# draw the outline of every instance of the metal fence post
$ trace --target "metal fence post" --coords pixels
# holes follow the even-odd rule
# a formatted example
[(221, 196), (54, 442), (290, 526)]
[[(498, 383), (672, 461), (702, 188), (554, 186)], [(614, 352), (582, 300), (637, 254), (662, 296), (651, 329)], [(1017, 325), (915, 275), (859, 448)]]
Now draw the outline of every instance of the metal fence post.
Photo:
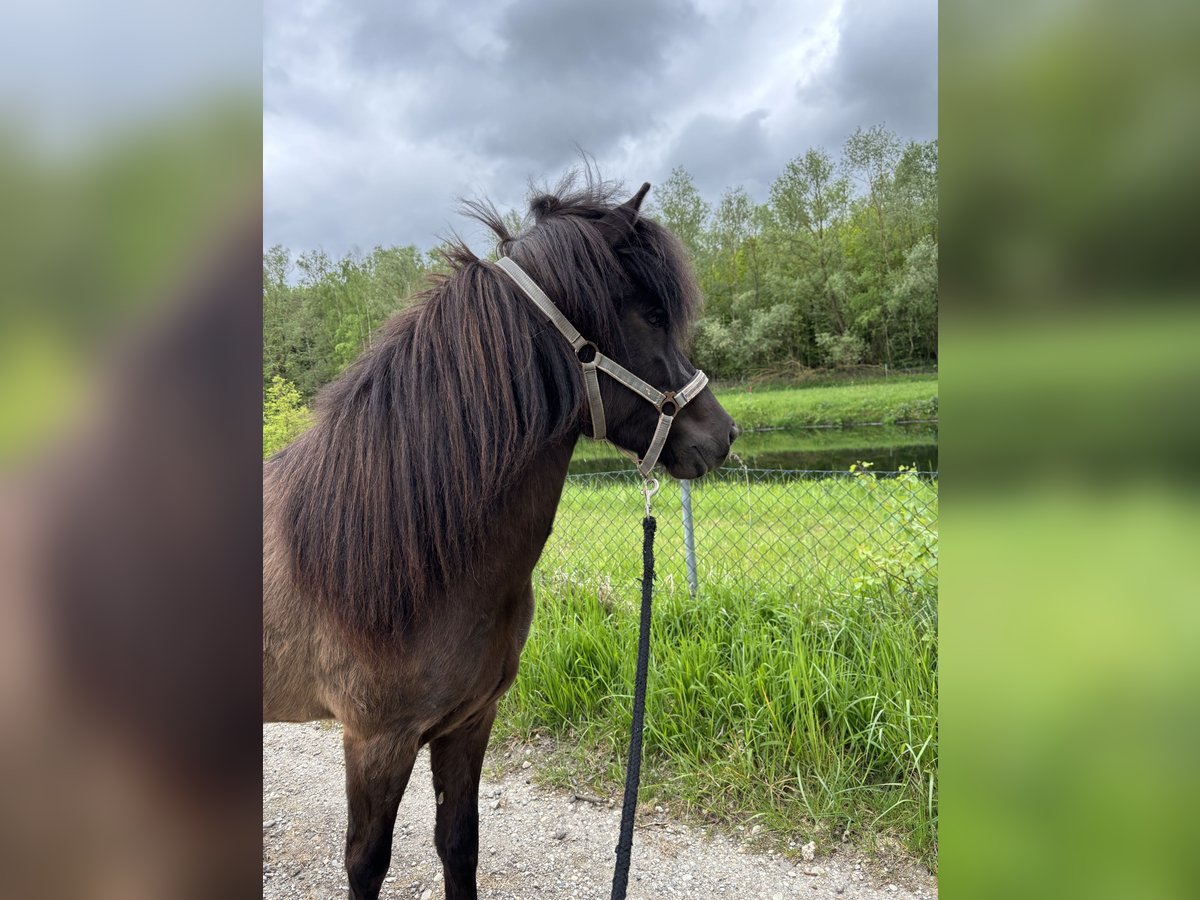
[(682, 517), (685, 543), (687, 578), (691, 596), (695, 597), (698, 587), (692, 511), (691, 504), (691, 483), (689, 479), (681, 479)]

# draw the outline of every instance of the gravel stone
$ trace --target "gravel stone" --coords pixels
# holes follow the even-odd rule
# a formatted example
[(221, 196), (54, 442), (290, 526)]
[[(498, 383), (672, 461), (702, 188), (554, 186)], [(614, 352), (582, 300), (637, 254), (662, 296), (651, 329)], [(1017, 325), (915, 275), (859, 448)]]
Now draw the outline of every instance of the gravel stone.
[[(628, 900), (656, 900), (660, 898), (759, 898), (836, 897), (856, 900), (935, 900), (937, 881), (918, 865), (893, 865), (878, 879), (869, 873), (878, 871), (844, 847), (823, 848), (819, 866), (807, 866), (818, 874), (798, 879), (795, 867), (728, 833), (705, 834), (657, 811), (637, 819)], [(534, 784), (517, 770), (496, 778), (483, 777), (479, 797), (495, 801), (480, 803), (479, 896), (488, 900), (606, 900), (610, 895), (614, 852), (619, 826), (619, 806), (593, 802), (568, 802), (572, 794)], [(263, 900), (317, 900), (345, 896), (346, 882), (342, 859), (346, 818), (341, 733), (336, 726), (304, 724), (269, 724), (263, 727)], [(433, 842), (435, 799), (425, 750), (418, 759), (397, 818), (391, 866), (380, 897), (386, 900), (434, 900), (443, 896), (442, 870)], [(500, 749), (488, 757), (484, 769), (515, 767), (511, 752)], [(519, 758), (526, 763), (533, 752), (527, 747)]]

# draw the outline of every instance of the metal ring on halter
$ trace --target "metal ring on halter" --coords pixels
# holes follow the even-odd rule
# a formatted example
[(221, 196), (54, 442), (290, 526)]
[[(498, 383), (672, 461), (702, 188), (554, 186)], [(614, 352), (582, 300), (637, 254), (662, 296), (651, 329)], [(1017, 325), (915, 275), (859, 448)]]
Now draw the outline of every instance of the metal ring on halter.
[[(656, 405), (657, 410), (663, 415), (673, 417), (678, 411), (681, 405), (677, 399), (675, 391), (668, 391), (663, 394), (662, 398)], [(670, 410), (663, 408), (669, 404)]]
[(599, 351), (597, 345), (591, 341), (584, 340), (575, 350), (576, 355), (579, 362), (583, 364), (593, 363), (599, 355)]

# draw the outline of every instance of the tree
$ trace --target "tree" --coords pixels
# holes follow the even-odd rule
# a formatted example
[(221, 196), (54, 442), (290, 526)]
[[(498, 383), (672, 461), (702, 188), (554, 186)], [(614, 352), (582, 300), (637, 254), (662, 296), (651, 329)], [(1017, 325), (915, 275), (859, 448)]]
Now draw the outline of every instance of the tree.
[(351, 254), (335, 261), (321, 250), (304, 253), (292, 260), (287, 250), (276, 246), (264, 253), (264, 391), (269, 387), (276, 374), (295, 385), (302, 397), (310, 397), (369, 346), (376, 330), (423, 286), (431, 266), (416, 246), (375, 248), (366, 259)]
[(706, 241), (709, 259), (709, 270), (701, 275), (710, 314), (730, 313), (736, 296), (746, 290), (751, 291), (756, 306), (759, 298), (760, 276), (756, 240), (759, 224), (755, 204), (741, 186), (726, 190), (713, 214)]
[[(879, 125), (849, 135), (840, 160), (816, 147), (788, 161), (770, 187), (768, 201), (758, 206), (741, 186), (725, 190), (714, 207), (700, 193), (687, 169), (677, 166), (650, 196), (646, 210), (679, 237), (691, 257), (706, 305), (696, 326), (693, 359), (717, 377), (739, 377), (788, 365), (844, 367), (859, 364), (921, 365), (937, 361), (938, 141), (901, 143), (896, 135)], [(436, 249), (427, 254), (411, 247), (376, 247), (368, 256), (350, 255), (336, 261), (320, 250), (293, 255), (280, 246), (265, 251), (263, 260), (264, 392), (272, 388), (276, 376), (293, 385), (301, 400), (308, 399), (366, 347), (379, 327), (445, 266)], [(514, 234), (524, 225), (522, 214), (510, 209), (502, 219)]]
[(676, 166), (670, 176), (652, 194), (653, 204), (651, 213), (676, 235), (690, 252), (694, 263), (699, 262), (703, 246), (704, 232), (711, 210), (710, 206), (699, 193), (690, 174), (681, 166)]
[(926, 143), (909, 142), (897, 164), (894, 181), (894, 191), (899, 214), (903, 216), (909, 232), (908, 236), (910, 243), (929, 237), (936, 243), (938, 223), (938, 141), (934, 140)]
[(837, 176), (832, 158), (823, 149), (810, 149), (805, 154), (790, 161), (770, 189), (772, 217), (771, 241), (782, 251), (781, 268), (795, 283), (795, 301), (804, 319), (811, 324), (812, 333), (825, 332), (841, 335), (847, 331), (848, 325), (841, 287), (845, 281), (836, 277), (843, 267), (841, 247), (842, 230), (850, 200), (850, 185), (846, 176)]
[(889, 334), (889, 319), (885, 305), (893, 273), (901, 264), (905, 248), (902, 236), (895, 234), (897, 197), (894, 187), (895, 170), (901, 158), (901, 145), (897, 136), (880, 124), (865, 130), (858, 127), (847, 140), (843, 150), (843, 168), (860, 186), (864, 192), (854, 211), (853, 219), (857, 241), (854, 256), (859, 264), (855, 276), (857, 288), (852, 309), (855, 324), (871, 342), (871, 351), (879, 360), (893, 364), (892, 344)]
[(290, 255), (283, 246), (275, 245), (264, 253), (263, 276), (263, 344), (264, 391), (268, 388), (272, 374), (285, 375), (290, 367), (292, 340), (290, 335), (291, 323), (288, 307), (290, 292), (288, 281), (291, 269)]

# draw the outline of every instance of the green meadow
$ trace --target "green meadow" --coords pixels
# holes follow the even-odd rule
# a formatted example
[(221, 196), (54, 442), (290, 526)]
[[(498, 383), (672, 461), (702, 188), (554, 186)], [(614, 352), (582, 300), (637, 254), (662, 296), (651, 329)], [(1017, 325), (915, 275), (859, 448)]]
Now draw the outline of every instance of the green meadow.
[(937, 418), (938, 383), (936, 374), (893, 377), (885, 380), (806, 386), (729, 387), (719, 388), (716, 393), (722, 404), (744, 430), (822, 426), (847, 426), (873, 423), (892, 424), (904, 421)]
[[(670, 481), (657, 500), (657, 574), (647, 714), (645, 771), (641, 799), (716, 825), (762, 824), (778, 836), (828, 847), (844, 840), (866, 847), (899, 845), (936, 867), (937, 796), (937, 485), (910, 474), (886, 479), (861, 472), (813, 481), (730, 477), (693, 485), (699, 589), (694, 599), (688, 590), (683, 559), (678, 486)], [(556, 749), (542, 769), (552, 781), (620, 798), (627, 744), (640, 593), (641, 495), (632, 481), (580, 477), (569, 480), (549, 544), (534, 576), (539, 604), (517, 681), (503, 701), (496, 735), (502, 740), (554, 739)]]

